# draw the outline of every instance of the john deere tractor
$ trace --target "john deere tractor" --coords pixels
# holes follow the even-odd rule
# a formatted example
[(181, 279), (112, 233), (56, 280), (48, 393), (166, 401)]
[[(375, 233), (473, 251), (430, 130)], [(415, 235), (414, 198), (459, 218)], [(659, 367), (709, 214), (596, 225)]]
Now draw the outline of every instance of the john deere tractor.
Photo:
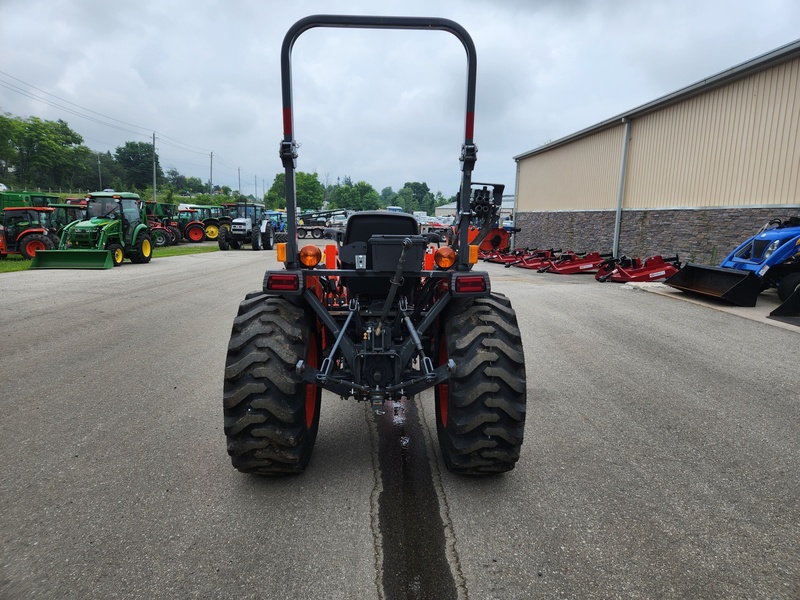
[[(454, 21), (436, 18), (317, 15), (300, 20), (285, 34), (281, 57), (284, 136), (278, 151), (285, 171), (288, 239), (275, 248), (283, 269), (266, 271), (261, 289), (246, 295), (234, 320), (224, 375), (223, 410), (227, 449), (234, 467), (243, 472), (268, 475), (303, 472), (310, 460), (319, 425), (322, 391), (369, 404), (379, 414), (387, 401), (418, 401), (421, 393), (432, 388), (438, 440), (446, 467), (454, 473), (473, 475), (497, 474), (513, 469), (520, 456), (526, 411), (526, 374), (521, 335), (510, 300), (492, 291), (488, 273), (474, 270), (481, 241), (492, 228), (500, 212), (503, 185), (473, 184), (472, 171), (478, 154), (473, 138), (476, 74), (475, 49), (469, 34)], [(443, 246), (437, 234), (422, 235), (412, 214), (378, 211), (351, 214), (340, 239), (323, 250), (317, 245), (298, 246), (295, 174), (298, 144), (293, 135), (290, 49), (299, 35), (313, 27), (440, 30), (454, 34), (463, 44), (468, 60), (465, 131), (461, 154), (461, 178), (456, 229), (452, 242)], [(477, 226), (480, 232), (469, 242), (470, 226)]]
[(152, 244), (146, 211), (137, 194), (114, 192), (94, 192), (86, 196), (86, 220), (72, 222), (63, 228), (58, 249), (38, 252), (31, 265), (31, 269), (66, 268), (97, 269), (111, 268), (120, 265), (126, 257), (134, 263), (148, 263), (152, 257)]

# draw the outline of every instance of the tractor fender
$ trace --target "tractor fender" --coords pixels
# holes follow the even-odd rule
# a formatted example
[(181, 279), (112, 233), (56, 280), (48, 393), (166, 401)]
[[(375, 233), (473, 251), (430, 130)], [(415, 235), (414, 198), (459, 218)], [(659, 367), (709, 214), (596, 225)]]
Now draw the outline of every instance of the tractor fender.
[(21, 238), (30, 234), (40, 234), (48, 236), (49, 232), (43, 228), (25, 228), (21, 233), (17, 235), (15, 241), (19, 242)]
[(135, 247), (139, 239), (143, 233), (150, 233), (150, 227), (144, 224), (139, 224), (135, 229), (133, 234), (131, 237), (131, 241), (130, 248)]

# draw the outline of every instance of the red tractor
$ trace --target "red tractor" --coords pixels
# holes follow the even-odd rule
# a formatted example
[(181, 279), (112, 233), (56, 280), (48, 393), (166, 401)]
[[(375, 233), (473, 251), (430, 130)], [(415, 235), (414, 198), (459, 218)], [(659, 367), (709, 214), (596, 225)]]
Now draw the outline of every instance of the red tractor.
[(31, 259), (40, 250), (51, 250), (58, 246), (58, 240), (50, 231), (51, 226), (50, 221), (54, 209), (47, 207), (10, 207), (3, 210), (0, 226), (0, 258), (4, 258), (9, 254), (20, 254), (26, 259)]
[[(287, 242), (277, 244), (276, 255), (285, 268), (266, 271), (261, 289), (247, 295), (240, 305), (228, 345), (223, 392), (224, 430), (233, 467), (244, 472), (263, 475), (302, 472), (309, 461), (318, 431), (323, 389), (339, 397), (366, 403), (380, 416), (386, 402), (419, 401), (422, 391), (432, 390), (438, 440), (445, 466), (455, 474), (488, 475), (511, 471), (520, 457), (526, 411), (526, 373), (521, 333), (509, 298), (492, 291), (487, 271), (472, 270), (478, 259), (478, 247), (497, 223), (502, 203), (502, 185), (472, 183), (471, 176), (478, 152), (473, 139), (476, 73), (474, 44), (465, 29), (453, 21), (438, 18), (319, 15), (299, 20), (284, 37), (281, 60), (284, 132), (279, 154), (286, 173)], [(290, 50), (300, 33), (318, 26), (436, 30), (453, 33), (463, 43), (468, 58), (465, 133), (462, 146), (458, 222), (450, 243), (442, 246), (439, 234), (422, 234), (413, 215), (387, 211), (361, 211), (350, 216), (338, 241), (322, 250), (316, 243), (299, 248), (295, 178), (298, 145), (293, 136)]]

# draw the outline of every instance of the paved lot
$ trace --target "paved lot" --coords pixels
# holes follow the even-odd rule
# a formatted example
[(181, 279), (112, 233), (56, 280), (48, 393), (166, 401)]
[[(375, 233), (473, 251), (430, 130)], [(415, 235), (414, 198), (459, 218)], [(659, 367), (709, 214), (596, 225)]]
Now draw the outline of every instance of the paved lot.
[[(230, 468), (221, 427), (222, 373), (232, 318), (243, 295), (257, 288), (275, 253), (243, 251), (171, 258), (104, 271), (40, 271), (0, 275), (0, 320), (4, 332), (0, 432), (0, 598), (377, 598), (384, 597), (383, 540), (378, 526), (382, 480), (378, 459), (379, 431), (369, 408), (325, 394), (319, 439), (309, 470), (300, 477), (264, 480), (242, 475)], [(752, 317), (767, 306), (750, 309), (745, 318), (731, 311), (578, 276), (536, 274), (489, 265), (494, 289), (511, 297), (522, 327), (528, 375), (528, 418), (522, 459), (514, 472), (494, 479), (464, 479), (444, 472), (436, 446), (431, 393), (418, 398), (420, 432), (405, 441), (428, 455), (458, 598), (800, 598), (800, 460), (797, 356), (800, 328)], [(411, 573), (407, 597), (420, 597)], [(413, 509), (405, 518), (414, 526)]]

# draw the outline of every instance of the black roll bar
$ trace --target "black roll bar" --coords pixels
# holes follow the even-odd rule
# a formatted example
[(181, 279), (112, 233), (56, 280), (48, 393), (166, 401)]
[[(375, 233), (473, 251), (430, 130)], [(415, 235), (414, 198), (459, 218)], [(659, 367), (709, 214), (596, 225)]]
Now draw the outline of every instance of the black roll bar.
[[(295, 171), (297, 164), (297, 144), (294, 138), (292, 93), (291, 54), (294, 43), (303, 32), (316, 27), (348, 28), (440, 30), (452, 33), (462, 42), (467, 54), (467, 82), (464, 139), (460, 156), (462, 175), (458, 206), (459, 239), (457, 247), (466, 249), (468, 245), (469, 211), (471, 175), (476, 159), (477, 149), (473, 140), (476, 79), (476, 54), (473, 42), (467, 31), (459, 24), (449, 19), (437, 18), (391, 16), (332, 15), (312, 15), (297, 21), (287, 32), (284, 38), (281, 51), (281, 71), (283, 126), (283, 137), (279, 152), (285, 171), (285, 185), (288, 234), (287, 239), (287, 268), (298, 268), (297, 217)], [(458, 270), (469, 270), (469, 253), (461, 250), (458, 254)]]

